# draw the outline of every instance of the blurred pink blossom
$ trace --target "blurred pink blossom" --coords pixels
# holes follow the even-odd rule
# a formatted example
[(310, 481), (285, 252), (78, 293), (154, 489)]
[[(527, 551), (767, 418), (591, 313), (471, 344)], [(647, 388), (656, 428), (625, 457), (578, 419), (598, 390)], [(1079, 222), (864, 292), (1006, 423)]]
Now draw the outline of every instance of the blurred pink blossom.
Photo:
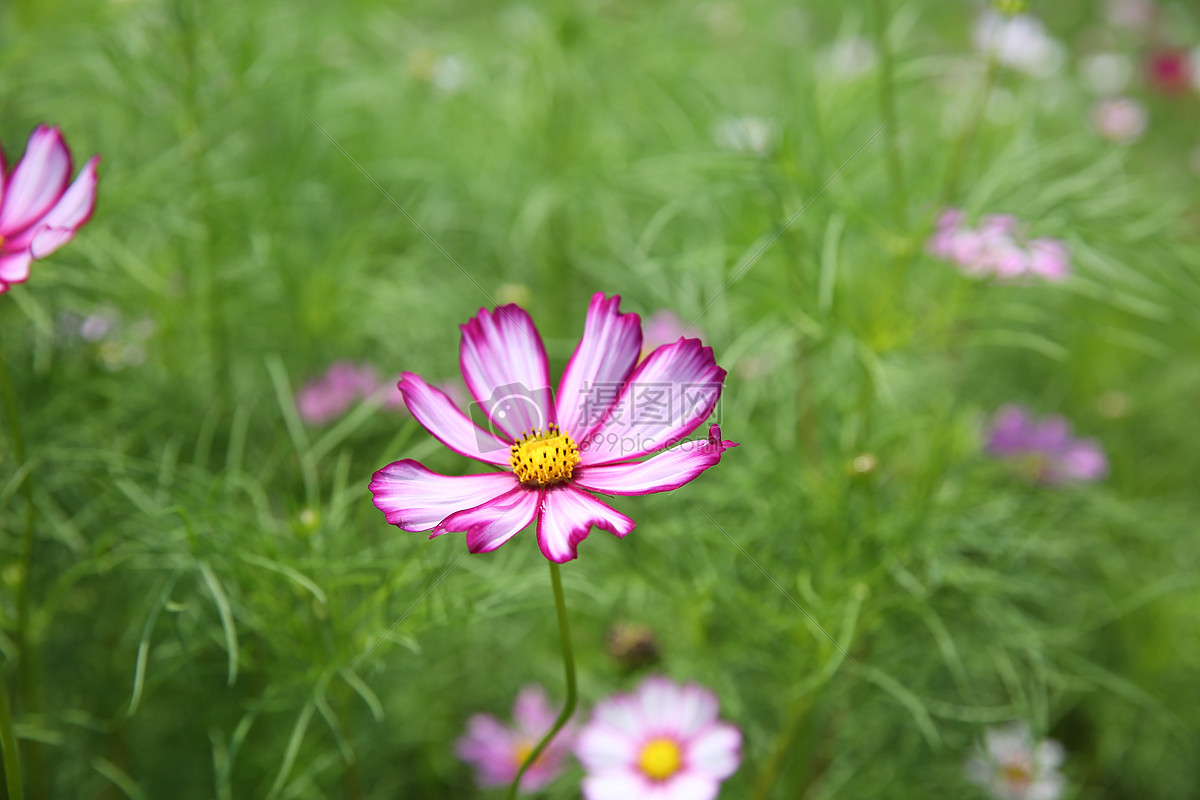
[(670, 310), (660, 310), (653, 313), (646, 321), (643, 330), (642, 358), (658, 347), (676, 342), (681, 338), (693, 339), (702, 337), (702, 332), (693, 326), (685, 324), (682, 319)]
[[(456, 741), (455, 750), (459, 758), (474, 767), (478, 785), (484, 788), (509, 785), (526, 759), (555, 722), (558, 713), (550, 705), (544, 689), (537, 685), (529, 685), (519, 693), (513, 707), (513, 726), (509, 727), (492, 715), (477, 714), (468, 719), (467, 733)], [(521, 778), (520, 791), (529, 793), (536, 792), (547, 786), (562, 772), (574, 742), (575, 726), (568, 724), (552, 741)]]
[(1043, 485), (1054, 486), (1080, 481), (1097, 481), (1107, 476), (1109, 467), (1107, 458), (1099, 443), (1093, 439), (1076, 438), (1072, 435), (1070, 423), (1062, 416), (1054, 415), (1039, 419), (1035, 418), (1028, 409), (1015, 405), (1006, 405), (998, 411), (990, 422), (986, 452), (994, 457), (1015, 462), (1028, 468), (1032, 478)]
[(1110, 141), (1121, 144), (1128, 144), (1140, 139), (1147, 126), (1147, 115), (1143, 106), (1135, 100), (1125, 97), (1114, 97), (1099, 101), (1093, 106), (1090, 117), (1092, 126), (1101, 137)]
[(983, 216), (977, 227), (968, 226), (964, 210), (951, 208), (941, 213), (927, 247), (932, 255), (953, 263), (965, 274), (978, 277), (994, 277), (1012, 282), (1033, 275), (1056, 283), (1067, 279), (1070, 273), (1069, 255), (1064, 243), (1057, 239), (1047, 238), (1030, 239), (1025, 236), (1024, 225), (1013, 215), (999, 214)]
[(331, 365), (325, 374), (306, 383), (296, 394), (296, 406), (301, 417), (307, 424), (318, 425), (325, 424), (343, 415), (351, 406), (375, 393), (379, 387), (378, 375), (374, 367), (345, 361), (337, 361)]

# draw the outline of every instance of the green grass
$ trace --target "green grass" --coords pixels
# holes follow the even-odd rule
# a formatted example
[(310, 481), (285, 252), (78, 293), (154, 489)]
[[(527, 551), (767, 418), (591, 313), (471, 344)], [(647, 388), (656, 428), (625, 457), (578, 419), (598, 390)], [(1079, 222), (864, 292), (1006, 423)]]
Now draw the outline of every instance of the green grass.
[[(0, 453), (3, 666), (31, 795), (97, 797), (481, 797), (451, 747), (472, 712), (506, 714), (521, 685), (540, 681), (562, 699), (562, 669), (549, 578), (530, 531), (491, 555), (467, 556), (459, 534), (431, 541), (387, 526), (365, 489), (372, 470), (406, 456), (453, 475), (468, 468), (406, 417), (369, 409), (323, 429), (303, 425), (290, 402), (294, 389), (339, 357), (442, 380), (457, 372), (458, 324), (518, 284), (558, 373), (575, 345), (592, 292), (621, 293), (628, 311), (670, 309), (699, 326), (730, 374), (721, 409), (724, 435), (742, 444), (696, 483), (669, 494), (615, 501), (639, 526), (624, 542), (595, 531), (563, 571), (584, 707), (637, 681), (604, 653), (606, 627), (630, 619), (656, 629), (666, 674), (711, 686), (746, 738), (744, 763), (722, 796), (788, 798), (971, 796), (961, 761), (985, 726), (1019, 718), (1065, 743), (1072, 798), (1177, 798), (1200, 794), (1198, 747), (1200, 436), (1200, 247), (1195, 176), (1184, 172), (1197, 98), (1152, 99), (1148, 138), (1125, 150), (1094, 137), (1072, 66), (1100, 19), (1034, 4), (1071, 49), (1063, 77), (1042, 83), (1002, 69), (994, 76), (1017, 110), (1006, 122), (984, 116), (964, 143), (985, 71), (968, 43), (973, 9), (930, 2), (888, 3), (896, 114), (885, 131), (879, 68), (844, 78), (821, 66), (822, 49), (848, 35), (874, 36), (880, 2), (793, 5), (597, 2), (538, 5), (29, 0), (0, 12), (0, 134), (11, 165), (37, 122), (61, 125), (77, 159), (103, 153), (98, 211), (79, 236), (0, 300), (0, 345), (12, 376), (30, 463), (18, 464), (6, 434)], [(1076, 277), (1064, 285), (1007, 286), (971, 281), (923, 252), (933, 215), (944, 204), (1017, 215), (1071, 246)], [(1064, 414), (1105, 445), (1114, 469), (1104, 484), (1051, 492), (980, 455), (983, 419), (1006, 401)], [(143, 364), (110, 370), (101, 347), (62, 335), (61, 317), (107, 307), (154, 324)], [(726, 114), (758, 114), (777, 125), (776, 148), (764, 158), (717, 149), (712, 127)], [(20, 677), (17, 611), (25, 485), (36, 509), (26, 678)], [(421, 76), (432, 55), (457, 55), (469, 71), (459, 92), (442, 93)], [(1194, 43), (1198, 20), (1178, 10), (1173, 33)], [(578, 797), (577, 767), (544, 796)], [(877, 459), (868, 475), (850, 466), (863, 453)], [(755, 788), (777, 768), (769, 795)]]

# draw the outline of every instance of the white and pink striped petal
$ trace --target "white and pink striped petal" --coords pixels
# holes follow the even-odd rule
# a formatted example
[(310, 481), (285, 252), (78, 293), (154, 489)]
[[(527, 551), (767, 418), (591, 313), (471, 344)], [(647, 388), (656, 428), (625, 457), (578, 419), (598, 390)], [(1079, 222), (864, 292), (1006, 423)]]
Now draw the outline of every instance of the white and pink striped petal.
[(446, 392), (427, 383), (417, 374), (404, 372), (398, 385), (410, 412), (427, 431), (452, 450), (462, 455), (493, 465), (509, 466), (509, 444), (471, 422), (455, 404)]
[(582, 465), (606, 464), (634, 459), (662, 449), (682, 440), (711, 414), (720, 396), (726, 371), (716, 365), (712, 350), (696, 339), (683, 339), (656, 349), (633, 372), (604, 420), (589, 437), (579, 442)]
[(24, 153), (5, 185), (3, 198), (0, 202), (0, 235), (7, 236), (18, 233), (38, 222), (58, 201), (67, 187), (71, 169), (71, 158), (59, 128), (41, 125), (31, 134)]
[(633, 530), (635, 524), (633, 520), (590, 495), (565, 484), (546, 489), (543, 493), (542, 507), (537, 526), (537, 539), (543, 554), (553, 562), (562, 563), (576, 558), (578, 544), (586, 538), (593, 526), (607, 530), (621, 538)]
[(737, 443), (721, 439), (719, 426), (711, 425), (708, 440), (691, 440), (683, 442), (644, 461), (591, 466), (582, 465), (575, 470), (572, 482), (584, 489), (610, 495), (641, 495), (672, 490), (683, 486), (720, 461), (722, 453), (729, 448), (736, 447)]
[(519, 439), (524, 432), (544, 428), (557, 421), (553, 404), (547, 359), (542, 341), (528, 313), (516, 305), (507, 305), (490, 312), (484, 309), (461, 327), (460, 368), (469, 390), (490, 421), (510, 442)]
[(605, 416), (639, 357), (642, 345), (640, 318), (636, 313), (621, 313), (619, 309), (620, 296), (607, 297), (602, 293), (596, 293), (591, 300), (582, 337), (566, 367), (559, 385), (556, 402), (558, 424), (579, 441), (583, 439)]
[(539, 493), (519, 485), (504, 494), (489, 500), (478, 506), (457, 512), (446, 517), (431, 533), (431, 537), (451, 532), (465, 532), (469, 552), (474, 553), (491, 552), (502, 545), (532, 522), (537, 512), (539, 503)]
[(391, 464), (375, 472), (369, 486), (375, 506), (383, 512), (388, 522), (410, 532), (432, 531), (446, 518), (459, 511), (475, 508), (503, 496), (519, 485), (512, 473), (500, 472), (477, 475), (447, 476), (432, 472), (409, 458)]
[(31, 254), (36, 259), (44, 258), (72, 239), (79, 228), (90, 219), (94, 209), (98, 179), (97, 168), (100, 156), (94, 156), (85, 165), (76, 179), (57, 202), (36, 226), (36, 231), (30, 243)]

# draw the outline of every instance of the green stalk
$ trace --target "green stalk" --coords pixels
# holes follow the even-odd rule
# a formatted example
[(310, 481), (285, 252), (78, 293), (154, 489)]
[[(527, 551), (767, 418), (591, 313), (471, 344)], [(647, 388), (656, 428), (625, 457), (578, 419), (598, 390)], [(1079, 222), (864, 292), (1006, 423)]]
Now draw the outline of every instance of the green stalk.
[(887, 29), (890, 16), (888, 0), (876, 0), (875, 31), (881, 66), (880, 83), (880, 104), (885, 127), (886, 157), (892, 187), (894, 211), (900, 223), (905, 225), (907, 213), (907, 201), (896, 121), (897, 114), (895, 96), (894, 55), (888, 42)]
[(549, 562), (553, 590), (555, 599), (566, 681), (566, 700), (563, 708), (551, 729), (531, 752), (519, 769), (506, 796), (508, 800), (513, 800), (517, 794), (521, 780), (527, 770), (541, 755), (553, 739), (569, 720), (574, 713), (577, 699), (576, 686), (576, 672), (564, 597), (558, 563)]
[(982, 120), (997, 73), (996, 58), (989, 52), (985, 57), (985, 70), (981, 87), (961, 135), (955, 144), (942, 193), (940, 207), (951, 201), (957, 191), (962, 167), (967, 153)]
[(7, 688), (0, 684), (0, 748), (3, 752), (3, 765), (7, 789), (8, 800), (24, 800), (19, 759), (16, 741), (12, 729), (10, 708), (7, 697)]

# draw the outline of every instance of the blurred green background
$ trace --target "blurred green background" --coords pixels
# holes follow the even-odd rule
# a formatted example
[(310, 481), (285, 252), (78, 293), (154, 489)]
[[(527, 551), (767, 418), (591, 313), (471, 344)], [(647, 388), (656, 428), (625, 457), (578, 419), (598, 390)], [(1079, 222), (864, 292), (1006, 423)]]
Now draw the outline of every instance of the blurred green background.
[[(539, 681), (561, 700), (561, 660), (546, 565), (528, 531), (494, 554), (464, 557), (460, 535), (429, 540), (387, 526), (365, 489), (372, 470), (404, 457), (451, 475), (470, 469), (404, 415), (367, 405), (324, 427), (303, 423), (292, 394), (338, 358), (442, 380), (456, 375), (459, 324), (493, 302), (520, 302), (540, 325), (556, 375), (575, 345), (592, 292), (619, 293), (643, 317), (666, 308), (698, 327), (730, 373), (721, 411), (724, 435), (743, 444), (697, 482), (673, 493), (615, 501), (639, 526), (624, 542), (595, 531), (564, 571), (585, 706), (638, 680), (604, 646), (610, 625), (637, 621), (655, 629), (663, 673), (711, 686), (746, 739), (743, 765), (721, 794), (731, 798), (982, 796), (962, 776), (963, 756), (986, 726), (1020, 718), (1065, 744), (1070, 798), (1176, 798), (1200, 796), (1200, 533), (1200, 426), (1200, 263), (1197, 92), (1157, 93), (1140, 71), (1148, 52), (1200, 43), (1194, 7), (1164, 3), (1152, 29), (1114, 26), (1103, 3), (1033, 3), (1064, 55), (1055, 73), (1039, 78), (988, 60), (970, 44), (980, 5), (936, 1), (438, 3), (25, 0), (0, 6), (0, 137), (11, 166), (35, 124), (60, 124), (77, 160), (103, 154), (97, 213), (76, 238), (0, 299), (0, 342), (17, 390), (37, 514), (26, 653), (20, 653), (16, 604), (25, 503), (7, 435), (0, 453), (3, 666), (33, 797), (465, 798), (483, 796), (451, 748), (472, 712), (506, 715), (520, 686)], [(1007, 285), (969, 279), (924, 252), (936, 212), (948, 204), (977, 214), (1012, 213), (1069, 246), (1075, 275), (1063, 284)], [(1101, 484), (1048, 491), (980, 454), (985, 419), (1008, 401), (1065, 415), (1107, 449), (1113, 474)], [(1136, 72), (1125, 89), (1149, 114), (1145, 136), (1127, 147), (1096, 135), (1081, 58), (1119, 53)], [(738, 149), (729, 121), (749, 116), (767, 145)], [(113, 323), (102, 338), (81, 338), (78, 322), (100, 314)], [(578, 797), (577, 766), (543, 796)], [(806, 618), (739, 547), (812, 616)]]

